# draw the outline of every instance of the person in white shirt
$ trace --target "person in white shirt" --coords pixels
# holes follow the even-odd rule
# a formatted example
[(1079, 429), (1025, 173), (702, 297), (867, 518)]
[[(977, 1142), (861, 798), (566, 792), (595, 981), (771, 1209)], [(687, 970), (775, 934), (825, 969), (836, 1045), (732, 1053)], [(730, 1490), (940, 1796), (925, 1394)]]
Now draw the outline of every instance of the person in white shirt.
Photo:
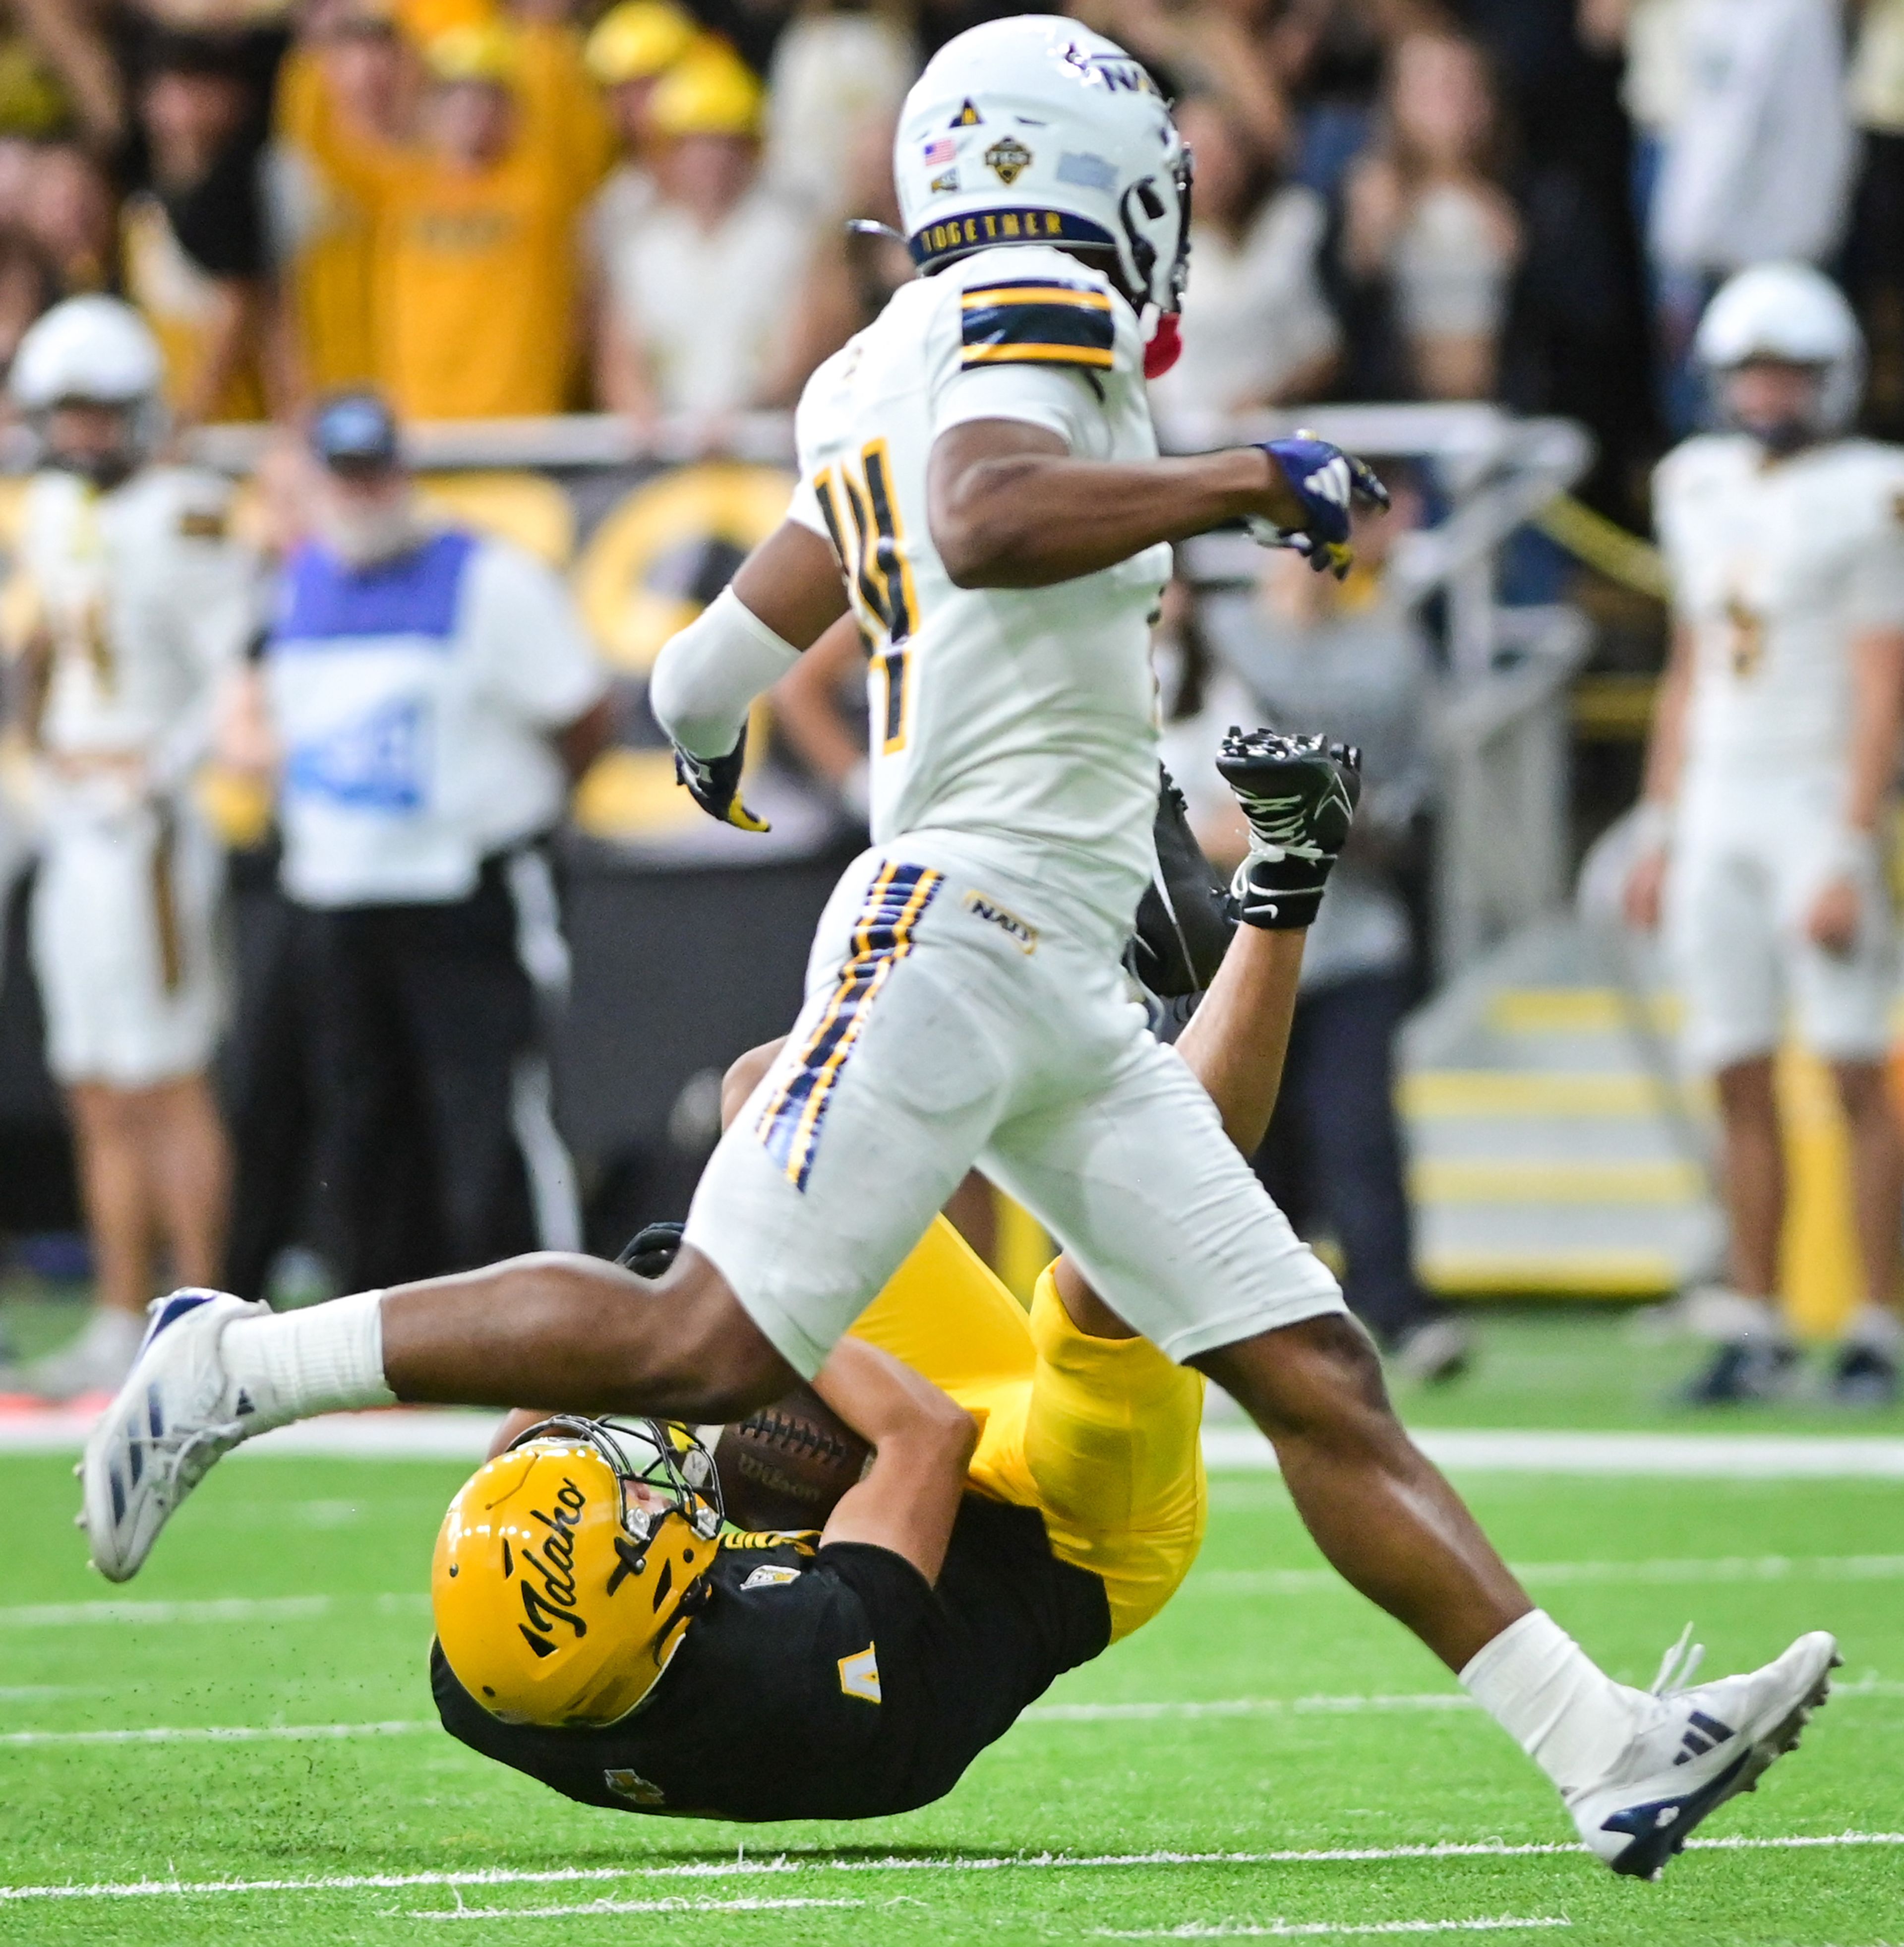
[(668, 72), (653, 96), (651, 118), (662, 144), (654, 166), (658, 193), (624, 221), (602, 223), (597, 235), (605, 290), (597, 327), (596, 385), (604, 405), (646, 423), (663, 414), (686, 414), (709, 422), (757, 404), (774, 386), (778, 352), (787, 335), (789, 298), (811, 250), (814, 232), (807, 213), (760, 181), (761, 87), (736, 55), (712, 45), (691, 53)]
[(853, 181), (855, 150), (869, 127), (889, 128), (920, 65), (910, 36), (894, 17), (877, 8), (821, 2), (797, 9), (777, 42), (768, 74), (763, 176), (776, 190), (824, 219), (840, 212)]
[(1341, 334), (1322, 292), (1317, 266), (1328, 218), (1321, 197), (1302, 185), (1277, 186), (1275, 171), (1222, 97), (1200, 93), (1178, 106), (1176, 117), (1197, 160), (1192, 265), (1182, 313), (1183, 357), (1150, 388), (1153, 407), (1166, 421), (1179, 414), (1234, 413), (1315, 396), (1334, 370)]
[(1665, 156), (1651, 212), (1651, 249), (1667, 268), (1721, 275), (1758, 262), (1825, 262), (1841, 240), (1847, 215), (1853, 156), (1841, 14), (1834, 0), (1689, 0), (1680, 26), (1686, 90), (1679, 116), (1668, 134)]
[(377, 1149), (398, 1088), (412, 1087), (428, 1140), (438, 1269), (480, 1262), (502, 1248), (577, 1248), (580, 1228), (572, 1169), (553, 1122), (539, 1016), (565, 989), (568, 964), (552, 876), (539, 845), (562, 816), (569, 785), (607, 740), (607, 679), (567, 594), (552, 571), (512, 545), (424, 521), (399, 454), (397, 427), (382, 399), (363, 392), (334, 397), (315, 416), (311, 443), (323, 469), (315, 498), (318, 533), (288, 559), (262, 666), (270, 715), (280, 748), (281, 883), (298, 912), (318, 1100), (317, 1246), (332, 1274), (353, 1283), (376, 1264), (370, 1218), (388, 1162)]
[(666, 73), (695, 45), (698, 32), (692, 17), (666, 0), (622, 0), (598, 20), (585, 42), (584, 62), (591, 76), (601, 88), (610, 118), (622, 147), (621, 158), (602, 183), (585, 216), (585, 243), (598, 279), (613, 240), (641, 219), (657, 193), (651, 164), (656, 141), (652, 113), (654, 94)]
[(1501, 113), (1482, 53), (1472, 41), (1440, 29), (1420, 29), (1402, 37), (1389, 56), (1384, 134), (1346, 175), (1342, 258), (1349, 280), (1384, 303), (1401, 370), (1380, 375), (1413, 397), (1455, 400), (1491, 398), (1496, 388), (1513, 275), (1523, 244), (1520, 221), (1501, 181)]
[(208, 1073), (223, 1019), (225, 980), (217, 930), (222, 857), (189, 793), (193, 771), (209, 750), (216, 693), (255, 625), (255, 583), (249, 558), (226, 537), (228, 484), (215, 476), (150, 461), (160, 421), (161, 351), (138, 314), (112, 299), (87, 296), (56, 307), (24, 339), (10, 380), (14, 398), (39, 426), (46, 459), (29, 488), (19, 545), (36, 619), (26, 648), (38, 698), (31, 724), (43, 828), (32, 921), (33, 958), (48, 1023), (48, 1062), (69, 1104), (96, 1268), (97, 1306), (78, 1342), (23, 1375), (27, 1388), (58, 1398), (116, 1386), (137, 1351), (162, 1247), (175, 1277), (196, 1283), (220, 1274), (230, 1173), (226, 1141)]
[(1729, 1288), (1705, 1295), (1724, 1341), (1689, 1394), (1695, 1404), (1771, 1397), (1790, 1384), (1797, 1357), (1778, 1309), (1779, 1242), (1784, 1214), (1783, 1148), (1773, 1064), (1789, 1010), (1798, 1040), (1831, 1066), (1847, 1120), (1865, 1298), (1839, 1351), (1833, 1386), (1847, 1403), (1893, 1398), (1904, 1336), (1897, 1317), (1904, 1151), (1884, 1073), (1896, 971), (1893, 917), (1881, 859), (1904, 711), (1904, 452), (1844, 436), (1859, 401), (1862, 345), (1849, 307), (1833, 284), (1807, 265), (1756, 266), (1727, 283), (1706, 311), (1696, 344), (1729, 429), (1689, 439), (1662, 463), (1655, 490), (1657, 521), (1673, 586), (1674, 642), (1655, 717), (1627, 915), (1646, 929), (1662, 921), (1684, 1011), (1683, 1040), (1688, 1065), (1715, 1079), (1723, 1141), (1722, 1180), (1730, 1228)]

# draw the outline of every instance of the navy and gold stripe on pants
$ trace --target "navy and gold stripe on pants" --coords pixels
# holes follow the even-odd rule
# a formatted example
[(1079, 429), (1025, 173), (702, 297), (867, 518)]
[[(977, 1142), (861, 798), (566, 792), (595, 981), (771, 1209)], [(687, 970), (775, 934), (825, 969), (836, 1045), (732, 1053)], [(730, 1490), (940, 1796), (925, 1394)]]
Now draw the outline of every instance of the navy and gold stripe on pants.
[(875, 1000), (897, 964), (911, 951), (916, 923), (938, 889), (941, 875), (921, 866), (889, 862), (871, 884), (852, 937), (852, 950), (827, 1008), (785, 1078), (771, 1094), (755, 1125), (757, 1138), (796, 1189), (804, 1191), (810, 1174), (826, 1110)]

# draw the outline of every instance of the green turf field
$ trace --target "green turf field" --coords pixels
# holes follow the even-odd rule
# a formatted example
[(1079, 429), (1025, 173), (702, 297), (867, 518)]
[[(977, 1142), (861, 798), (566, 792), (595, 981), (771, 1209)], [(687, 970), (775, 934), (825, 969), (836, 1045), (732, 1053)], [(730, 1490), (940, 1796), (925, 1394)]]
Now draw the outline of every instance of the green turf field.
[[(1535, 1590), (1616, 1674), (1643, 1683), (1690, 1617), (1718, 1670), (1758, 1661), (1821, 1623), (1844, 1641), (1844, 1691), (1757, 1794), (1724, 1810), (1658, 1887), (1619, 1881), (1566, 1846), (1572, 1831), (1541, 1778), (1411, 1640), (1327, 1576), (1272, 1474), (1219, 1476), (1204, 1560), (1173, 1608), (1145, 1633), (1065, 1682), (938, 1807), (858, 1828), (678, 1825), (580, 1809), (475, 1758), (427, 1726), (425, 1571), (431, 1538), (459, 1466), (244, 1456), (218, 1469), (130, 1589), (111, 1591), (83, 1570), (66, 1461), (0, 1459), (0, 1884), (92, 1891), (0, 1898), (0, 1941), (397, 1942), (452, 1938), (625, 1941), (655, 1928), (691, 1942), (879, 1942), (1500, 1934), (1608, 1947), (1708, 1942), (1856, 1947), (1904, 1941), (1904, 1843), (1790, 1844), (1790, 1840), (1904, 1833), (1904, 1482), (1468, 1478), (1470, 1497)], [(1564, 1400), (1567, 1336), (1515, 1337), (1495, 1348), (1520, 1363), (1432, 1416), (1470, 1425), (1539, 1384)], [(1627, 1424), (1603, 1400), (1538, 1417), (1545, 1425)], [(1838, 1420), (1833, 1432), (1895, 1432), (1895, 1422)]]

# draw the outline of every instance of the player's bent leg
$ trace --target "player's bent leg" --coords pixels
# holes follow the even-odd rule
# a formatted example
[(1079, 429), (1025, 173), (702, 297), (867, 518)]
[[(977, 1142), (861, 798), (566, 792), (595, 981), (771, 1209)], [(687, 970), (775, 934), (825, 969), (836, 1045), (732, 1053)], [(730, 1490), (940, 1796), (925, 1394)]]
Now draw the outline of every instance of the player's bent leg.
[[(1200, 1442), (1205, 1386), (1201, 1374), (1173, 1362), (1142, 1337), (1099, 1338), (1085, 1332), (1073, 1318), (1048, 1268), (1035, 1289), (1029, 1322), (1037, 1354), (1019, 1440), (1025, 1478), (1033, 1484), (1055, 1555), (1099, 1577), (1105, 1584), (1114, 1642), (1150, 1620), (1172, 1597), (1195, 1560), (1206, 1527), (1208, 1498)], [(975, 1484), (987, 1486), (984, 1444), (972, 1467)]]
[(1825, 1701), (1838, 1651), (1826, 1633), (1807, 1633), (1763, 1670), (1689, 1688), (1697, 1653), (1682, 1672), (1671, 1654), (1651, 1693), (1610, 1679), (1545, 1612), (1534, 1608), (1451, 1488), (1414, 1446), (1387, 1407), (1374, 1348), (1355, 1323), (1320, 1318), (1206, 1355), (1197, 1362), (1244, 1403), (1272, 1439), (1285, 1479), (1310, 1531), (1344, 1577), (1409, 1626), (1457, 1671), (1463, 1684), (1557, 1786), (1587, 1847), (1618, 1873), (1653, 1878), (1698, 1824), (1795, 1745), (1810, 1713)]
[(154, 1305), (145, 1339), (125, 1385), (89, 1438), (82, 1466), (83, 1513), (95, 1563), (111, 1580), (136, 1573), (169, 1515), (224, 1452), (270, 1428), (323, 1412), (416, 1401), (508, 1407), (526, 1396), (559, 1410), (709, 1421), (736, 1418), (784, 1393), (795, 1375), (750, 1321), (713, 1265), (685, 1249), (666, 1278), (654, 1284), (592, 1259), (541, 1253), (472, 1274), (354, 1295), (289, 1314), (213, 1291), (184, 1290)]
[(957, 1398), (966, 1389), (1027, 1381), (1037, 1357), (1025, 1311), (1003, 1283), (943, 1216), (935, 1218), (915, 1249), (853, 1326), (852, 1335), (888, 1351)]
[(1294, 1233), (1227, 1136), (1213, 1103), (1176, 1051), (1161, 1046), (1136, 1022), (1105, 1058), (1096, 1091), (1018, 1115), (996, 1131), (982, 1166), (1063, 1242), (1066, 1256), (1109, 1312), (1177, 1362), (1263, 1331), (1345, 1308), (1337, 1281)]
[(808, 1377), (908, 1257), (969, 1167), (997, 1119), (1022, 1009), (1021, 955), (991, 929), (934, 907), (944, 877), (926, 867), (875, 858), (848, 876), (822, 923), (806, 1002), (794, 1029), (723, 1135), (698, 1184), (685, 1229), (686, 1241), (716, 1264), (757, 1328), (801, 1376)]
[(1271, 1440), (1293, 1500), (1318, 1545), (1344, 1578), (1408, 1627), (1455, 1670), (1533, 1606), (1451, 1488), (1411, 1441), (1390, 1409), (1377, 1351), (1362, 1326), (1340, 1313), (1275, 1329), (1197, 1357), (1195, 1364), (1241, 1404)]

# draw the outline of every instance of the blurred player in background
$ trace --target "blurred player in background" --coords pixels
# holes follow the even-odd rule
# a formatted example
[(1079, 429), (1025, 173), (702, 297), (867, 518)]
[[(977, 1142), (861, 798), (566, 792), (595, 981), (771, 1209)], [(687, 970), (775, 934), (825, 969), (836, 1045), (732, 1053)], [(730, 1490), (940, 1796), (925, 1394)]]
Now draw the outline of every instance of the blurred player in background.
[(1779, 1309), (1779, 1247), (1785, 1212), (1784, 1151), (1773, 1065), (1789, 1008), (1799, 1042), (1830, 1065), (1849, 1125), (1853, 1196), (1865, 1296), (1837, 1354), (1831, 1390), (1845, 1404), (1881, 1404), (1896, 1396), (1903, 1329), (1897, 1316), (1904, 1150), (1884, 1069), (1896, 977), (1893, 915), (1884, 868), (1904, 702), (1904, 453), (1846, 436), (1861, 393), (1863, 346), (1853, 315), (1834, 285), (1809, 266), (1776, 265), (1745, 271), (1721, 289), (1702, 319), (1696, 345), (1727, 429), (1688, 440), (1661, 464), (1655, 493), (1658, 527), (1673, 581), (1676, 629), (1649, 754), (1638, 859), (1627, 884), (1628, 918), (1642, 928), (1663, 924), (1683, 1014), (1686, 1062), (1716, 1079), (1723, 1140), (1723, 1192), (1730, 1227), (1727, 1286), (1699, 1294), (1699, 1317), (1722, 1341), (1687, 1395), (1696, 1404), (1767, 1399), (1789, 1387), (1799, 1358)]
[(161, 1277), (217, 1275), (224, 1238), (229, 1169), (226, 1143), (207, 1073), (222, 1023), (224, 979), (216, 924), (223, 861), (187, 787), (211, 741), (218, 693), (255, 624), (254, 565), (225, 532), (229, 486), (218, 478), (153, 460), (162, 426), (159, 346), (137, 314), (113, 299), (85, 296), (57, 306), (24, 339), (9, 382), (44, 441), (44, 460), (29, 490), (21, 534), (30, 739), (36, 751), (43, 831), (32, 925), (33, 955), (48, 1023), (49, 1068), (66, 1092), (96, 1270), (97, 1305), (76, 1344), (2, 1382), (57, 1399), (117, 1386), (137, 1351), (144, 1308)]
[(561, 817), (568, 785), (599, 751), (609, 732), (605, 676), (564, 587), (551, 570), (512, 545), (430, 522), (420, 509), (389, 408), (377, 395), (354, 392), (327, 401), (312, 420), (314, 537), (291, 554), (262, 664), (270, 717), (284, 751), (280, 791), (283, 889), (298, 907), (319, 1097), (318, 1249), (347, 1287), (380, 1277), (376, 1210), (389, 1162), (379, 1151), (397, 1090), (413, 1090), (428, 1139), (434, 1222), (420, 1220), (432, 1268), (472, 1265), (510, 1249), (578, 1247), (580, 1230), (571, 1163), (553, 1122), (538, 1002), (565, 992), (568, 963), (552, 877), (539, 843)]

